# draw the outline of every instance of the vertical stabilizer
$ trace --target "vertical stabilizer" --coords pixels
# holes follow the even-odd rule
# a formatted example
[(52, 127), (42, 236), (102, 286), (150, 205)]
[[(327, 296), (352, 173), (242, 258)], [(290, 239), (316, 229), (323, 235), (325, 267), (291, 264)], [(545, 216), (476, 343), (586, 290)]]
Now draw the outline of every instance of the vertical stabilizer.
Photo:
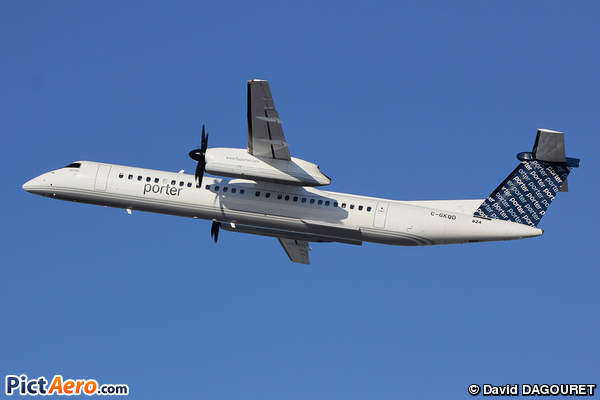
[(579, 160), (565, 157), (564, 134), (560, 132), (539, 129), (532, 153), (519, 153), (517, 156), (521, 163), (488, 197), (481, 205), (474, 214), (476, 216), (510, 221), (536, 227), (539, 222), (558, 192), (566, 189), (566, 179), (573, 167), (579, 167)]

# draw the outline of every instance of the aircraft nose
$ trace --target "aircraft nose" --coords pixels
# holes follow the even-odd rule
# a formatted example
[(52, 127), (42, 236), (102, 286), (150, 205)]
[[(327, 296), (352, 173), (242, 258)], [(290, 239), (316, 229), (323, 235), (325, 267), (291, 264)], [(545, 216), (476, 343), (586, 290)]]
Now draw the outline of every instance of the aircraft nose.
[(28, 181), (22, 185), (23, 190), (28, 191), (26, 192), (31, 192), (35, 187), (39, 186), (39, 176), (38, 178), (34, 178)]
[(28, 181), (22, 185), (23, 190), (24, 190), (31, 193), (38, 194), (40, 190), (47, 186), (46, 177), (47, 173), (42, 175), (38, 176)]

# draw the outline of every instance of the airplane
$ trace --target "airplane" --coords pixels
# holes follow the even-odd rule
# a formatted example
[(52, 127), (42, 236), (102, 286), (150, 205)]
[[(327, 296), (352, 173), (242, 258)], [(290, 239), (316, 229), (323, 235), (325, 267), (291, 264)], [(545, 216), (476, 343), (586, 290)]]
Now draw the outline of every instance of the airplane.
[(532, 151), (517, 154), (520, 163), (486, 199), (466, 200), (401, 201), (326, 191), (318, 188), (329, 185), (331, 180), (319, 170), (317, 165), (291, 156), (278, 113), (275, 108), (268, 80), (248, 80), (247, 133), (247, 149), (208, 148), (208, 134), (203, 125), (201, 147), (188, 154), (197, 163), (194, 175), (126, 166), (87, 161), (78, 161), (36, 177), (22, 185), (25, 191), (50, 198), (124, 209), (130, 214), (134, 211), (152, 212), (212, 221), (211, 234), (216, 243), (220, 230), (251, 234), (277, 238), (291, 261), (302, 264), (310, 264), (310, 243), (336, 242), (357, 245), (367, 242), (401, 246), (422, 246), (510, 240), (540, 236), (544, 231), (536, 227), (559, 191), (567, 191), (567, 177), (572, 169), (579, 166), (581, 160), (565, 157), (564, 133), (539, 128)]

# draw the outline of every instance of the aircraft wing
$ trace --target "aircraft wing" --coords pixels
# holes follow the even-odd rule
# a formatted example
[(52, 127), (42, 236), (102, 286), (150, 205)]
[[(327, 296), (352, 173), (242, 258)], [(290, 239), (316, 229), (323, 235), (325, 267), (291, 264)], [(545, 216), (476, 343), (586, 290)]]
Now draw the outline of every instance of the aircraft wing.
[(282, 127), (282, 123), (275, 108), (268, 81), (264, 80), (249, 80), (248, 85), (248, 153), (258, 157), (263, 157), (284, 160), (290, 160), (289, 145), (286, 141)]
[[(309, 246), (309, 242), (317, 242), (322, 243), (337, 242), (355, 245), (362, 245), (362, 239), (359, 228), (350, 227), (344, 228), (338, 226), (334, 224), (325, 225), (321, 222), (318, 227), (321, 232), (317, 234), (298, 232), (284, 231), (275, 229), (265, 228), (236, 224), (235, 225), (223, 223), (221, 229), (228, 231), (251, 234), (270, 237), (276, 237), (284, 249), (290, 260), (296, 263), (306, 264), (310, 264), (308, 251), (313, 250)], [(330, 236), (341, 233), (342, 231), (347, 237), (349, 233), (356, 238), (341, 239), (340, 237)], [(306, 227), (317, 228), (313, 225), (317, 222), (302, 220)]]
[(309, 246), (307, 241), (288, 239), (282, 238), (278, 238), (278, 239), (291, 261), (296, 263), (305, 264), (309, 265), (310, 263), (309, 253), (308, 253), (311, 249)]

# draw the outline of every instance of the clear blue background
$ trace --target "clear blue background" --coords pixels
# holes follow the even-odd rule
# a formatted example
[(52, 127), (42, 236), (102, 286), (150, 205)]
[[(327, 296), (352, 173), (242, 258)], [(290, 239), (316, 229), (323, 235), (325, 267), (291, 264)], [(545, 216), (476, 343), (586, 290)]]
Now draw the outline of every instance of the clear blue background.
[[(468, 384), (600, 383), (598, 209), (600, 76), (600, 3), (594, 1), (346, 2), (42, 2), (2, 1), (0, 17), (0, 158), (3, 174), (1, 188), (0, 375), (17, 374), (128, 384), (134, 399), (194, 398), (211, 399), (389, 399), (469, 398)], [(316, 163), (333, 180), (330, 190), (403, 200), (485, 198), (517, 164), (515, 153), (531, 150), (538, 127), (566, 132), (567, 156), (582, 158), (582, 167), (569, 177), (570, 193), (560, 194), (539, 226), (547, 232), (541, 237), (522, 241), (418, 248), (372, 245), (313, 244), (310, 267), (290, 263), (276, 239), (222, 232), (217, 246), (210, 240), (210, 222), (53, 201), (24, 192), (20, 185), (37, 175), (81, 159), (175, 171), (196, 168), (186, 154), (199, 144), (202, 122), (211, 130), (210, 147), (246, 147), (246, 80), (268, 79), (293, 155)]]

